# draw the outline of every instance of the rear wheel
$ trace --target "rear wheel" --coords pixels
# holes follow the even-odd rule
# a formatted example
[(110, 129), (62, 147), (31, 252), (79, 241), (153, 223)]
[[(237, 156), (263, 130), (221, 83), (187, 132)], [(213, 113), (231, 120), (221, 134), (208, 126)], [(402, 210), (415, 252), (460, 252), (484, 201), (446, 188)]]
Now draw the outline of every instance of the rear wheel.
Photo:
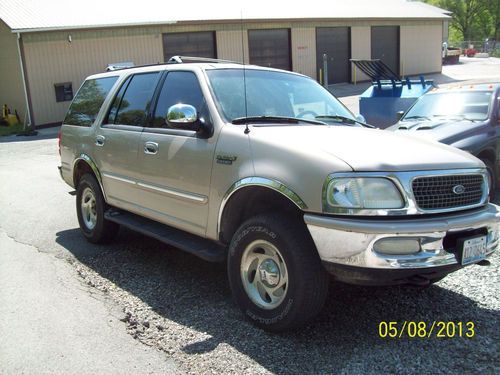
[(487, 159), (481, 159), (486, 166), (488, 172), (490, 189), (490, 200), (494, 199), (495, 195), (497, 177), (494, 163), (491, 160)]
[(231, 289), (236, 303), (254, 324), (269, 331), (281, 331), (299, 327), (311, 321), (319, 312), (323, 306), (327, 293), (329, 278), (321, 263), (313, 242), (303, 224), (288, 221), (286, 217), (278, 215), (261, 215), (250, 219), (241, 225), (233, 237), (229, 250), (228, 263), (228, 273)]
[(104, 243), (113, 239), (116, 235), (120, 225), (109, 221), (104, 218), (104, 213), (106, 209), (106, 204), (99, 184), (94, 176), (90, 174), (85, 174), (80, 180), (78, 184), (76, 198), (76, 205), (77, 215), (81, 231), (89, 242), (96, 243)]

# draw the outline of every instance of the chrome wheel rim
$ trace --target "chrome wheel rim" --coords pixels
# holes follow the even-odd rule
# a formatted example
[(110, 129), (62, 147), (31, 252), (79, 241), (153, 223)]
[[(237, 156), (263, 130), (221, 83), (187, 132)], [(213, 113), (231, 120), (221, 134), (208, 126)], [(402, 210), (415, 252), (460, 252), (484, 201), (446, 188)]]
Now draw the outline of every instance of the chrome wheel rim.
[(277, 248), (269, 242), (264, 240), (256, 240), (249, 244), (245, 249), (242, 258), (240, 272), (243, 285), (246, 293), (253, 303), (264, 309), (273, 309), (279, 306), (285, 298), (288, 288), (288, 273), (285, 261)]
[(83, 192), (81, 200), (81, 212), (84, 224), (87, 229), (92, 230), (95, 228), (97, 222), (96, 201), (95, 194), (91, 188), (87, 187)]

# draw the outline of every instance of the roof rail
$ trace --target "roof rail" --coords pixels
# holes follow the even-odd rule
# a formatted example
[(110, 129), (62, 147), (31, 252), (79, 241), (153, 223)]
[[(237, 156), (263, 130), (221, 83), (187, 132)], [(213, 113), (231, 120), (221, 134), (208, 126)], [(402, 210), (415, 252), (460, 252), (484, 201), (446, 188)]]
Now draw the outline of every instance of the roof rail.
[(160, 62), (151, 64), (147, 64), (134, 66), (115, 65), (109, 64), (105, 71), (110, 71), (123, 70), (137, 68), (145, 67), (158, 66), (172, 64), (180, 64), (188, 62), (223, 63), (229, 63), (243, 65), (243, 63), (229, 60), (216, 59), (210, 58), (197, 57), (183, 56), (173, 56), (165, 63)]
[(179, 56), (177, 55), (172, 57), (168, 60), (167, 64), (180, 64), (188, 62), (213, 63), (231, 63), (236, 64), (243, 65), (243, 63), (229, 60), (218, 59), (201, 57), (183, 56)]

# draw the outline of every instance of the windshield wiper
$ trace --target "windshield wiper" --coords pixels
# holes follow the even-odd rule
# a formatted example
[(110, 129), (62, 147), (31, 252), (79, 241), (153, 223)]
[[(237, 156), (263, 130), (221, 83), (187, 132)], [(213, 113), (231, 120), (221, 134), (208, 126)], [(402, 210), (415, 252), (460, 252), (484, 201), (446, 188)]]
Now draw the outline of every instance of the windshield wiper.
[(401, 120), (404, 121), (414, 119), (421, 119), (430, 120), (430, 118), (426, 116), (420, 115), (415, 115), (411, 116), (405, 117)]
[(323, 119), (340, 120), (345, 123), (354, 124), (356, 123), (368, 128), (374, 128), (376, 127), (369, 124), (347, 117), (339, 115), (318, 115), (320, 116), (315, 116), (316, 119)]
[(236, 124), (259, 123), (292, 123), (294, 124), (305, 123), (317, 125), (326, 125), (326, 123), (321, 121), (299, 118), (294, 117), (278, 116), (248, 116), (246, 117), (242, 117), (236, 118), (232, 120), (232, 124)]
[(478, 121), (467, 117), (466, 116), (465, 114), (452, 114), (444, 115), (437, 114), (439, 115), (433, 115), (433, 117), (441, 117), (454, 119), (459, 118), (457, 119), (461, 119), (473, 122)]

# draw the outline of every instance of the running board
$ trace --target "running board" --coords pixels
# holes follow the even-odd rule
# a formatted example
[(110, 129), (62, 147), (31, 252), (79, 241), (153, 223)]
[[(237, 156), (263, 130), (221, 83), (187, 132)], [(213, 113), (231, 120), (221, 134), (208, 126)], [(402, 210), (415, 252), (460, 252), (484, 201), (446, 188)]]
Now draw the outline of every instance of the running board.
[(107, 220), (114, 222), (128, 228), (154, 238), (162, 242), (180, 249), (197, 256), (207, 261), (214, 262), (223, 262), (226, 257), (226, 248), (222, 245), (210, 240), (202, 238), (197, 236), (152, 220), (129, 212), (115, 209), (110, 209), (103, 214)]

